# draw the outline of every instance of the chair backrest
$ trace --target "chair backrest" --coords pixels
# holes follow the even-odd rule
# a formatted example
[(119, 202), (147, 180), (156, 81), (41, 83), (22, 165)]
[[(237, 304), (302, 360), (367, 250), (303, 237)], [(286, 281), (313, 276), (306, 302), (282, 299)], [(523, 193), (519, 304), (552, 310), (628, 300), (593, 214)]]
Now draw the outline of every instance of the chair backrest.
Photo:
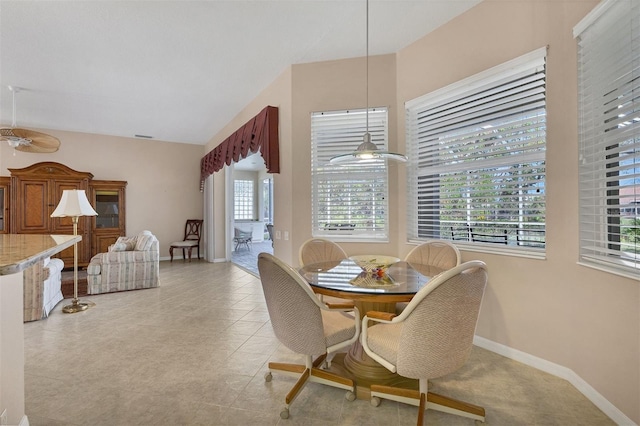
[(299, 260), (300, 266), (316, 263), (345, 259), (348, 257), (345, 251), (336, 243), (332, 241), (320, 238), (312, 238), (302, 244), (299, 250)]
[(434, 266), (445, 270), (450, 269), (460, 264), (461, 258), (458, 248), (449, 242), (441, 240), (432, 240), (419, 245), (410, 251), (405, 258), (405, 261), (411, 264)]
[(273, 231), (274, 225), (272, 224), (267, 224), (266, 227), (268, 232), (269, 238), (269, 239), (273, 241), (274, 237), (273, 235)]
[(454, 371), (461, 367), (469, 357), (472, 348), (474, 335), (481, 303), (488, 277), (485, 264), (480, 261), (470, 261), (455, 267), (437, 276), (418, 292), (397, 319), (404, 319), (400, 337), (397, 362), (397, 373), (410, 378), (425, 379), (438, 378)]
[(271, 323), (275, 334), (282, 344), (296, 353), (314, 356), (324, 354), (326, 349), (320, 303), (307, 282), (302, 278), (298, 272), (271, 254), (263, 252), (258, 255), (258, 268)]
[(234, 238), (239, 239), (244, 241), (245, 240), (251, 239), (253, 234), (252, 231), (246, 231), (236, 227), (235, 229), (234, 227)]
[(189, 219), (186, 221), (185, 230), (184, 241), (192, 240), (200, 242), (203, 220)]

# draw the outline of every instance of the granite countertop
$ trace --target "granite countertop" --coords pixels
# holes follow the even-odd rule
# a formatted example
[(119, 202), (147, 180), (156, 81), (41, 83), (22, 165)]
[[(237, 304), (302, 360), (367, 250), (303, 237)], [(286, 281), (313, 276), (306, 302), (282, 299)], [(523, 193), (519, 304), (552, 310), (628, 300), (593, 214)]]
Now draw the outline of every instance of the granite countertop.
[(65, 235), (18, 234), (0, 234), (0, 275), (10, 275), (24, 270), (30, 267), (43, 258), (49, 257), (69, 247), (73, 246), (74, 242), (80, 242), (83, 236)]

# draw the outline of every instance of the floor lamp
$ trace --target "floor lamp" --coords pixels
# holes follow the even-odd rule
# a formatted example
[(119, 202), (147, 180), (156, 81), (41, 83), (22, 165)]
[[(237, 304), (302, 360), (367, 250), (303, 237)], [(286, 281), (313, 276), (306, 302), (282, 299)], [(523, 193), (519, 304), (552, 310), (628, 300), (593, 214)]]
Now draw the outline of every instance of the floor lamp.
[[(77, 237), (78, 218), (81, 216), (97, 216), (97, 212), (91, 206), (87, 198), (84, 190), (64, 190), (59, 204), (51, 215), (51, 217), (71, 217), (73, 222), (73, 235)], [(71, 305), (64, 306), (62, 310), (65, 313), (74, 313), (86, 310), (90, 305), (86, 303), (80, 303), (78, 299), (78, 276), (77, 253), (77, 242), (74, 242), (74, 297)]]

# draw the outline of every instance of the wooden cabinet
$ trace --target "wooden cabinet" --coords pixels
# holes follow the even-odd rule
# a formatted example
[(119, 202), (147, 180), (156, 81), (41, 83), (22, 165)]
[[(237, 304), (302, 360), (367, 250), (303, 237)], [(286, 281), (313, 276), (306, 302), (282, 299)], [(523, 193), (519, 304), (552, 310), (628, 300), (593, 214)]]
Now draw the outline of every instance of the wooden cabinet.
[[(124, 208), (124, 188), (127, 182), (93, 180), (93, 175), (88, 172), (79, 172), (59, 163), (49, 162), (41, 162), (22, 169), (8, 169), (11, 173), (10, 198), (10, 232), (20, 234), (73, 234), (73, 223), (71, 217), (55, 218), (49, 217), (60, 201), (63, 191), (70, 189), (85, 190), (88, 198), (93, 207), (98, 213), (101, 187), (106, 191), (114, 190), (117, 194), (118, 202), (117, 226), (109, 227), (109, 232), (101, 233), (97, 226), (103, 219), (97, 220), (93, 217), (80, 217), (78, 221), (78, 235), (82, 235), (82, 240), (78, 245), (78, 265), (83, 266), (88, 264), (92, 256), (102, 251), (107, 240), (111, 241), (124, 234), (125, 213)], [(68, 266), (73, 264), (73, 246), (57, 254)]]
[(108, 247), (116, 241), (118, 237), (126, 235), (125, 220), (125, 190), (127, 183), (126, 181), (101, 181), (95, 180), (90, 182), (91, 193), (90, 196), (90, 201), (99, 215), (91, 219), (92, 224), (91, 228), (92, 236), (92, 252), (93, 254), (107, 251)]
[(10, 177), (0, 177), (0, 234), (9, 233), (9, 220), (10, 216), (9, 212), (10, 200)]

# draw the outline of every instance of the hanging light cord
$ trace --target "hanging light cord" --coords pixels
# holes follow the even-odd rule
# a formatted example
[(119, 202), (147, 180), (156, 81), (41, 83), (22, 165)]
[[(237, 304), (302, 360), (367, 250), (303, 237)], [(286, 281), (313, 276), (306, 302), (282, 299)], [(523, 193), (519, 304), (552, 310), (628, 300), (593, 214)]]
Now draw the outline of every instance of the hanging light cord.
[(368, 133), (369, 117), (369, 0), (366, 0), (366, 133)]
[(12, 127), (15, 128), (16, 126), (16, 92), (18, 89), (11, 86), (9, 86), (9, 88), (12, 92)]

